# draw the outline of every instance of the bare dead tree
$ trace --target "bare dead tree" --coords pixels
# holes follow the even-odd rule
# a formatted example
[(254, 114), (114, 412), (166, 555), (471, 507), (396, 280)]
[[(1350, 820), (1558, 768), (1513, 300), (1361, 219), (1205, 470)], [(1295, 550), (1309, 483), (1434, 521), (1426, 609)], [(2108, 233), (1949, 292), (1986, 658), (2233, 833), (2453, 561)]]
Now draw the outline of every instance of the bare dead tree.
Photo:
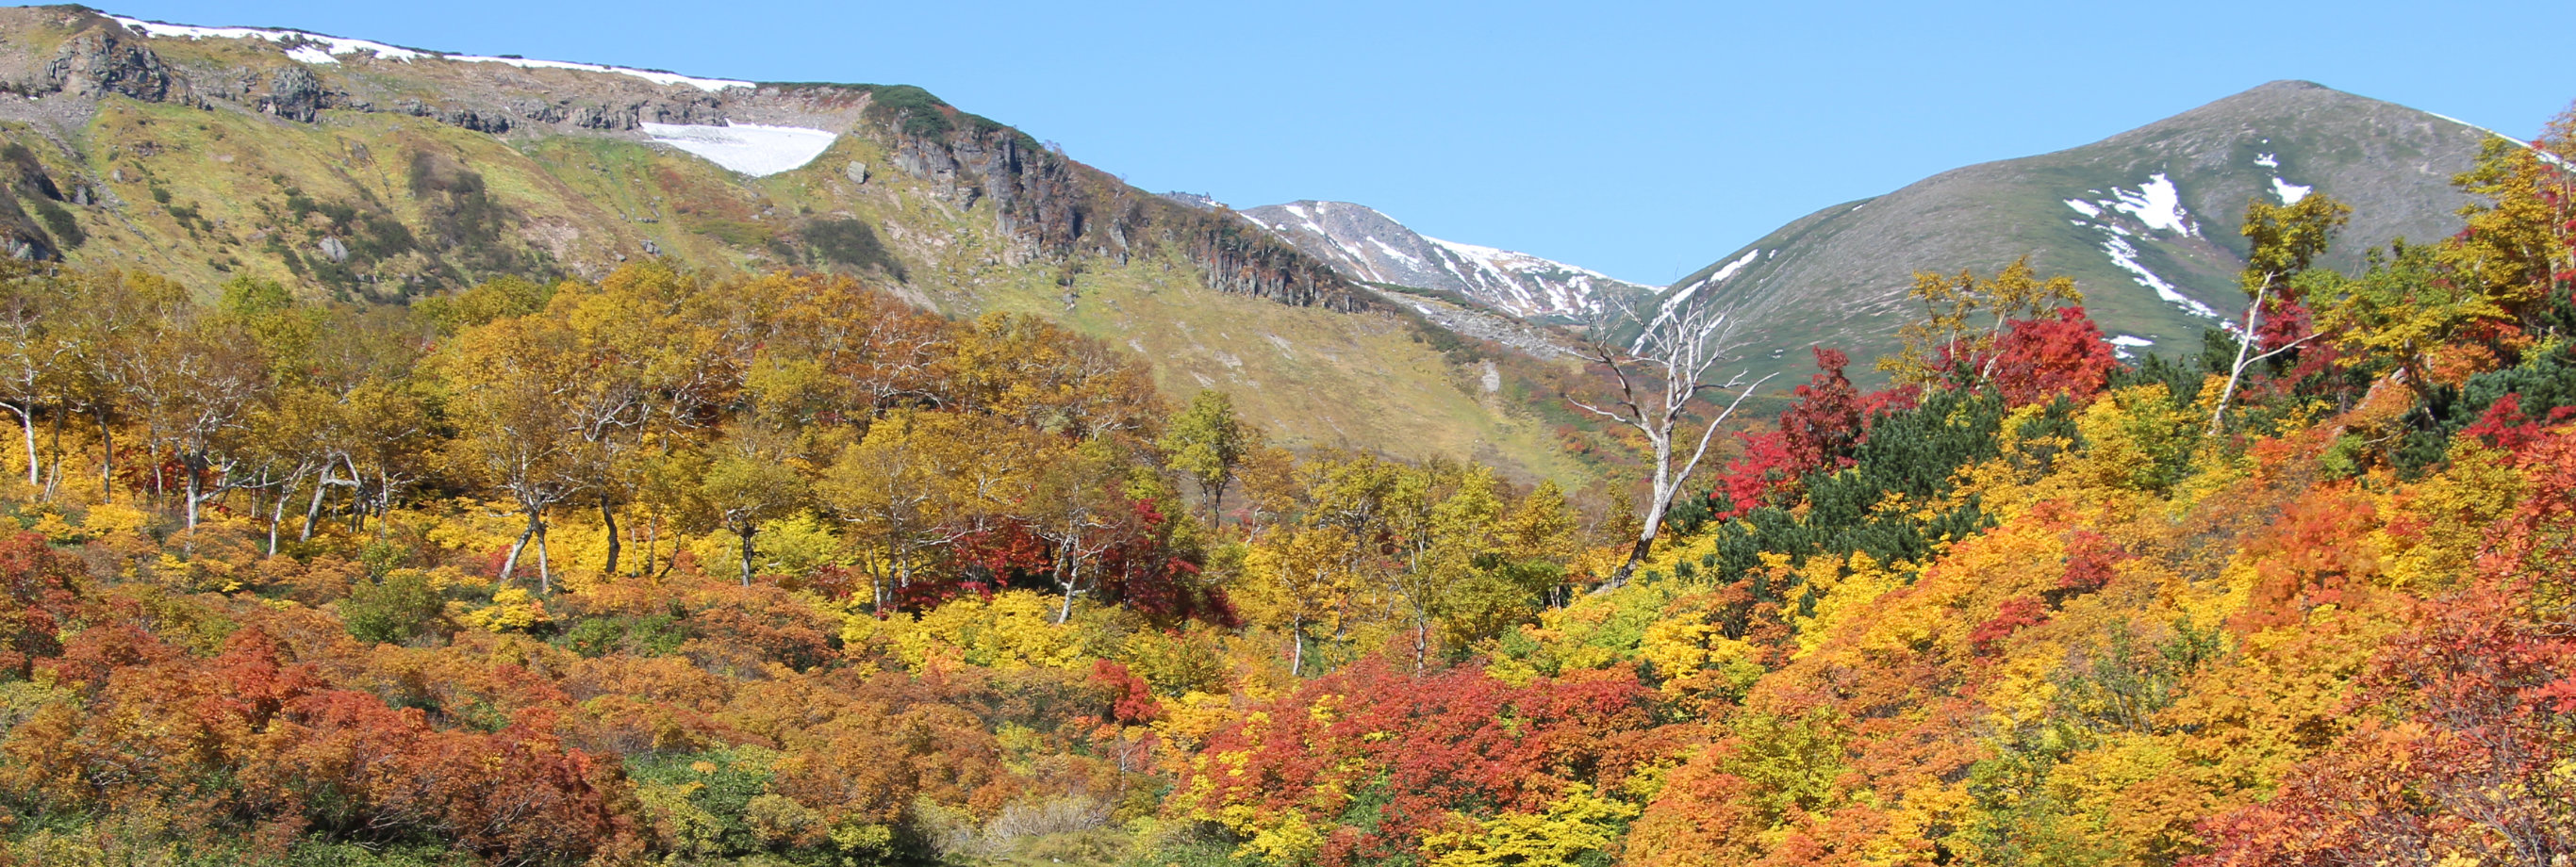
[[(1562, 395), (1573, 406), (1636, 429), (1646, 437), (1652, 449), (1652, 495), (1638, 537), (1627, 560), (1616, 570), (1606, 587), (1621, 587), (1650, 552), (1664, 518), (1681, 489), (1706, 454), (1716, 432), (1744, 400), (1773, 375), (1746, 382), (1742, 371), (1723, 384), (1708, 382), (1709, 372), (1728, 356), (1737, 319), (1733, 309), (1678, 298), (1657, 312), (1628, 347), (1622, 349), (1597, 336), (1586, 343), (1586, 357), (1608, 368), (1618, 380), (1617, 398), (1597, 404), (1569, 395)], [(1693, 446), (1684, 427), (1693, 401), (1704, 392), (1734, 393), (1734, 398), (1705, 422)], [(1676, 465), (1676, 433), (1690, 449)], [(1626, 321), (1642, 321), (1635, 309), (1621, 306)]]

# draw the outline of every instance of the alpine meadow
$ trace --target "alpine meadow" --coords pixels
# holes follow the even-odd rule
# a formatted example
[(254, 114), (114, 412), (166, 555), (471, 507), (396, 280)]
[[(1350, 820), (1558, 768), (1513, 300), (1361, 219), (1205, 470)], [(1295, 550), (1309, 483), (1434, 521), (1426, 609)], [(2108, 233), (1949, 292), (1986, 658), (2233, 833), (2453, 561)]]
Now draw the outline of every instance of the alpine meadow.
[(1314, 199), (1236, 209), (1205, 195), (1147, 192), (1051, 143), (907, 85), (747, 82), (586, 63), (456, 54), (289, 29), (175, 24), (52, 5), (0, 9), (0, 782), (0, 867), (567, 867), (571, 865), (1267, 867), (1936, 867), (2565, 867), (2576, 862), (2576, 108), (2525, 140), (2305, 81), (2274, 81), (2079, 148), (1961, 168), (1811, 213), (1660, 288), (1497, 247), (1431, 238), (1366, 205)]

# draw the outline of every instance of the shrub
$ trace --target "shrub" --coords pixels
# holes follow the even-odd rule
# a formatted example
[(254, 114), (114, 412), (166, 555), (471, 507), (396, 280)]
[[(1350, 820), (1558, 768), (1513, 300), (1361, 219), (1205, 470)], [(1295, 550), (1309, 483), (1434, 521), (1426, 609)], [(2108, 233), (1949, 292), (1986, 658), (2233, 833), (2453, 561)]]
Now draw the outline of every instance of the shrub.
[(340, 606), (339, 612), (351, 635), (362, 642), (408, 644), (426, 640), (441, 634), (445, 625), (443, 621), (444, 598), (426, 575), (416, 570), (394, 570), (378, 582), (357, 584)]

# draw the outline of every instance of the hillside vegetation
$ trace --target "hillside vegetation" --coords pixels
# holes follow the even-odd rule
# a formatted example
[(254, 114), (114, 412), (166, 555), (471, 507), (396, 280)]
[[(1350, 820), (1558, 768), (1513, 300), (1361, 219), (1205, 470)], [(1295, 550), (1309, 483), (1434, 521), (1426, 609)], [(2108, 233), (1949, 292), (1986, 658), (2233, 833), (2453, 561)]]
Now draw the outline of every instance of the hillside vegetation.
[[(303, 301), (402, 305), (501, 278), (600, 280), (624, 264), (657, 260), (677, 269), (844, 274), (955, 318), (1003, 309), (1034, 315), (1139, 349), (1170, 400), (1216, 383), (1242, 394), (1242, 411), (1296, 448), (1360, 447), (1418, 460), (1438, 454), (1481, 454), (1515, 479), (1590, 484), (1599, 469), (1481, 387), (1482, 369), (1432, 352), (1413, 326), (1315, 260), (1248, 223), (1148, 195), (1000, 123), (965, 112), (914, 86), (820, 84), (661, 84), (612, 71), (529, 69), (400, 49), (345, 51), (311, 63), (327, 38), (276, 30), (271, 38), (152, 35), (77, 6), (0, 9), (0, 94), (0, 246), (36, 260), (155, 273), (178, 281), (200, 301), (237, 276), (278, 284)], [(707, 131), (752, 124), (793, 126), (829, 137), (829, 145), (798, 167), (756, 176), (734, 171), (651, 136), (655, 123)]]
[(1908, 329), (1894, 388), (1862, 392), (1837, 350), (1675, 517), (1637, 581), (1603, 586), (1637, 532), (1620, 511), (1589, 519), (1552, 483), (1517, 487), (1475, 462), (1277, 449), (1215, 388), (1169, 403), (1129, 349), (1009, 311), (950, 321), (849, 278), (786, 272), (728, 278), (632, 264), (593, 282), (498, 279), (402, 308), (307, 300), (250, 276), (201, 289), (144, 272), (14, 266), (0, 286), (0, 406), (18, 421), (0, 495), (20, 530), (0, 543), (0, 848), (13, 863), (1538, 865), (2555, 863), (2576, 850), (2576, 640), (2567, 579), (2576, 563), (2576, 254), (2573, 114), (2534, 149), (2494, 140), (2461, 185), (2481, 200), (2458, 238), (2373, 252), (2349, 272), (2314, 264), (2341, 205), (2252, 209), (2247, 287), (2266, 299), (2259, 360), (2240, 372), (2231, 350), (2124, 365), (2072, 293), (2013, 272), (1917, 287), (1932, 313)]
[[(2202, 219), (2199, 239), (2236, 257), (2209, 291), (2247, 318), (2123, 359), (2101, 295), (2041, 255), (1966, 268), (1938, 261), (1887, 304), (1884, 339), (1799, 349), (1797, 386), (1761, 407), (1655, 528), (1613, 490), (1592, 497), (1550, 476), (1637, 468), (1640, 440), (1581, 433), (1561, 400), (1612, 401), (1609, 374), (1507, 353), (1431, 325), (1436, 308), (1386, 303), (1255, 230), (1129, 190), (1008, 128), (903, 87), (661, 84), (630, 75), (367, 53), (291, 68), (309, 38), (146, 38), (84, 9), (15, 9), (0, 69), (13, 146), (0, 146), (0, 413), (0, 865), (1119, 865), (1123, 867), (1542, 867), (2551, 865), (2576, 861), (2576, 109), (2530, 145), (2489, 137), (2451, 181), (2463, 230), (2382, 245), (2383, 202), (2329, 185)], [(624, 121), (842, 124), (816, 163), (756, 178), (640, 141)]]

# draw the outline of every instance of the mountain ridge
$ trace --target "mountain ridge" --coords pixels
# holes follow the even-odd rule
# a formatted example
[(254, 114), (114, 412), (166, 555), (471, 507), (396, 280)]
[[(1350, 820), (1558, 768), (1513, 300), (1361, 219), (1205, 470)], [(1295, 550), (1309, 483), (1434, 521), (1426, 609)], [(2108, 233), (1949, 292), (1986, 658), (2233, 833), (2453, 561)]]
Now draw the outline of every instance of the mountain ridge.
[(1338, 201), (1303, 200), (1243, 209), (1238, 213), (1317, 258), (1331, 263), (1346, 277), (1364, 282), (1392, 284), (1452, 293), (1514, 315), (1571, 324), (1588, 323), (1605, 314), (1613, 296), (1649, 293), (1659, 288), (1623, 281), (1593, 270), (1519, 252), (1425, 236), (1369, 206)]

